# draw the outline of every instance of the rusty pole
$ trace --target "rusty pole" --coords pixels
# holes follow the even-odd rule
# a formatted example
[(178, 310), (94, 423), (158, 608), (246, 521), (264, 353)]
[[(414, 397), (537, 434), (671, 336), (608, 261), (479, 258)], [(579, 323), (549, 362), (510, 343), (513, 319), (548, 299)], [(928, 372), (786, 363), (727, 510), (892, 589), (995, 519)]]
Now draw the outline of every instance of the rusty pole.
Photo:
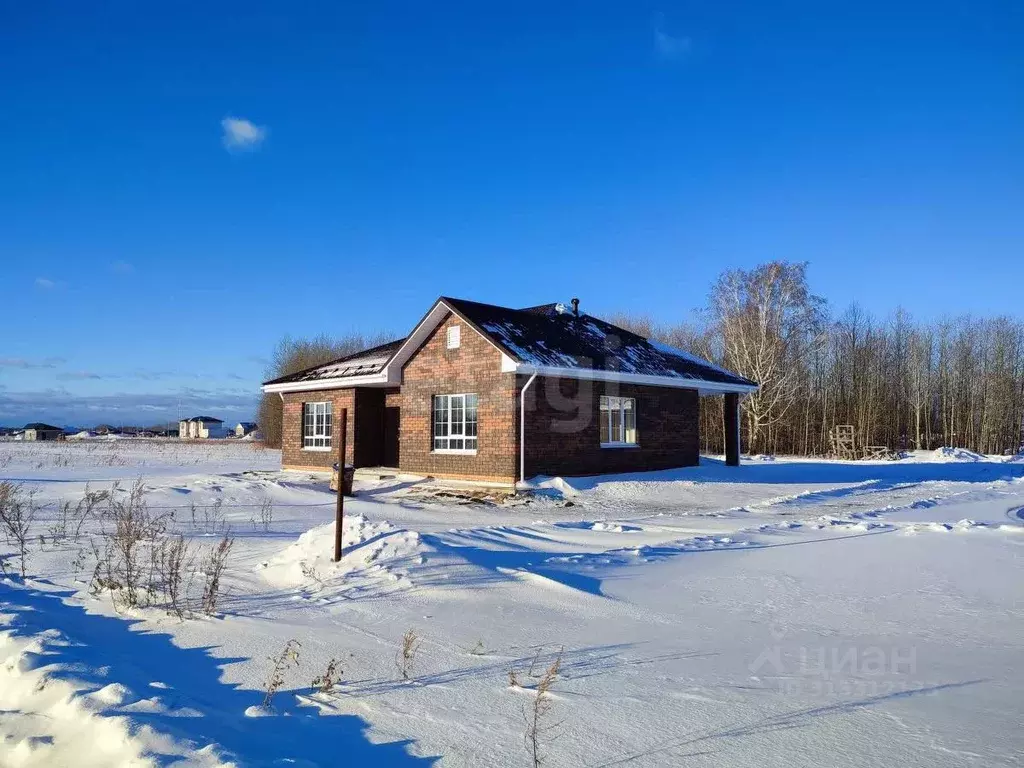
[(342, 408), (340, 414), (340, 433), (338, 467), (339, 466), (336, 501), (336, 518), (334, 552), (334, 561), (339, 562), (342, 556), (342, 536), (344, 513), (344, 483), (346, 472), (346, 464), (345, 460), (347, 431), (347, 408)]

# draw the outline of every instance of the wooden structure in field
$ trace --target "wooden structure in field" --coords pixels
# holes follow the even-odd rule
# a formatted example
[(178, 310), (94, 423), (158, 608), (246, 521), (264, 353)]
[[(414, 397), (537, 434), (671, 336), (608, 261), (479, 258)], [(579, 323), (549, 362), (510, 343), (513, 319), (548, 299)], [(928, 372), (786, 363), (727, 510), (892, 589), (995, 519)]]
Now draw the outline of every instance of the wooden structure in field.
[(895, 458), (893, 451), (887, 446), (881, 445), (866, 445), (858, 448), (854, 426), (847, 424), (833, 426), (829, 433), (829, 437), (831, 452), (830, 457), (845, 460), (879, 460)]
[(829, 437), (832, 457), (844, 460), (854, 460), (859, 458), (856, 448), (856, 442), (854, 429), (853, 425), (843, 424), (845, 425), (836, 425), (829, 431)]

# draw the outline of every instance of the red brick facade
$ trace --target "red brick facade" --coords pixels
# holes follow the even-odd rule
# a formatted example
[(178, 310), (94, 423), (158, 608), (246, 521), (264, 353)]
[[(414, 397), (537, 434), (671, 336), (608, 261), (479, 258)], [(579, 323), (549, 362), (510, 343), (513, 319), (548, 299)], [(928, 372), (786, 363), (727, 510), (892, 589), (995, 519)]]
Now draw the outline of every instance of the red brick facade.
[[(403, 366), (401, 389), (363, 388), (284, 394), (283, 465), (290, 468), (329, 468), (336, 460), (336, 446), (331, 452), (302, 449), (302, 403), (331, 400), (336, 426), (342, 407), (348, 407), (348, 461), (358, 466), (385, 466), (388, 456), (395, 457), (400, 470), (414, 474), (514, 483), (520, 474), (519, 413), (520, 392), (528, 377), (501, 371), (502, 352), (460, 318), (449, 314)], [(576, 475), (649, 470), (695, 465), (699, 462), (699, 397), (696, 390), (537, 377), (526, 394), (526, 475)], [(433, 451), (433, 397), (437, 395), (475, 393), (478, 404), (478, 446), (476, 454), (452, 454)], [(602, 394), (636, 398), (638, 447), (601, 448), (599, 426), (599, 399)], [(447, 349), (447, 330), (452, 324), (461, 326), (460, 345), (455, 349)]]
[[(515, 374), (501, 372), (501, 354), (498, 349), (459, 318), (449, 315), (412, 356), (403, 369), (401, 425), (401, 469), (412, 473), (446, 477), (472, 477), (478, 479), (512, 483), (516, 478), (518, 449), (515, 421), (517, 407)], [(476, 393), (478, 400), (478, 449), (475, 455), (444, 454), (432, 451), (432, 399), (434, 395)], [(461, 325), (460, 347), (447, 350), (447, 328), (452, 325)]]
[[(699, 396), (696, 390), (622, 384), (577, 379), (537, 377), (526, 393), (526, 437), (525, 468), (527, 477), (538, 475), (580, 475), (652, 470), (695, 465), (699, 463)], [(637, 447), (601, 448), (599, 415), (601, 395), (636, 398)], [(520, 387), (528, 379), (520, 376)]]
[(304, 449), (302, 431), (303, 403), (328, 401), (332, 402), (332, 417), (334, 425), (334, 435), (338, 435), (337, 426), (340, 421), (342, 408), (347, 408), (348, 429), (346, 451), (346, 463), (353, 463), (355, 456), (355, 406), (357, 389), (334, 389), (307, 392), (289, 393), (284, 394), (282, 431), (282, 464), (284, 468), (295, 469), (330, 469), (337, 460), (337, 442), (330, 451)]

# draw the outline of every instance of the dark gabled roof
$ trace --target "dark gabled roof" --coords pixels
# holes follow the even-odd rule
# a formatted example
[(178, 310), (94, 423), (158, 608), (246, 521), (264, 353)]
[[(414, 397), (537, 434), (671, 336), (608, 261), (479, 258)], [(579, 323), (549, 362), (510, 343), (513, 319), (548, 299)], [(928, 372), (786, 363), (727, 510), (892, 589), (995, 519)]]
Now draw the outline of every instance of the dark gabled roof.
[(356, 353), (345, 356), (332, 361), (305, 369), (301, 371), (264, 382), (264, 386), (274, 384), (313, 381), (366, 375), (379, 373), (389, 361), (393, 354), (406, 339), (402, 338)]
[[(748, 387), (757, 386), (754, 382), (689, 353), (643, 337), (590, 315), (575, 315), (562, 303), (554, 303), (520, 309), (516, 309), (442, 296), (423, 320), (428, 318), (440, 303), (447, 305), (482, 335), (514, 360), (527, 366), (585, 371), (590, 370), (601, 371)], [(339, 379), (381, 373), (406, 341), (399, 339), (394, 341), (266, 382), (263, 386), (269, 385)]]
[(188, 422), (193, 422), (216, 423), (223, 423), (223, 420), (214, 417), (204, 416), (198, 416), (185, 419), (181, 421)]
[(559, 303), (524, 309), (513, 309), (443, 296), (442, 300), (514, 359), (526, 365), (584, 370), (616, 371), (620, 373), (696, 380), (756, 387), (754, 382), (688, 353), (645, 338), (607, 322), (585, 314), (575, 315)]
[(25, 425), (24, 430), (33, 430), (40, 431), (44, 430), (49, 431), (62, 431), (62, 428), (39, 422), (34, 422)]

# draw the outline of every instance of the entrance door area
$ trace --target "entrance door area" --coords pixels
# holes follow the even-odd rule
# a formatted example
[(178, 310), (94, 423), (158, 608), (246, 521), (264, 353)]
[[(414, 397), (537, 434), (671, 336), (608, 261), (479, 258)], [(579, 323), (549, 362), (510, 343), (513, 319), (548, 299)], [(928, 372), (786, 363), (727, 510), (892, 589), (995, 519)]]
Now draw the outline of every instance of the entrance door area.
[(383, 448), (382, 465), (386, 467), (399, 468), (400, 407), (387, 406), (384, 410), (383, 439)]

